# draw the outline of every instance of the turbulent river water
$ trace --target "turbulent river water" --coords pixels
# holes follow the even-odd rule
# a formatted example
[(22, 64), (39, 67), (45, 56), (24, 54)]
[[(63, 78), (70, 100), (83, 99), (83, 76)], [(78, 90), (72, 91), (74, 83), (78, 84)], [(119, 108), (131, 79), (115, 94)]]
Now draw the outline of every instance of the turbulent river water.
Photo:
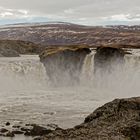
[[(57, 124), (61, 127), (65, 128), (72, 127), (83, 122), (84, 118), (91, 113), (94, 109), (115, 98), (130, 97), (135, 96), (139, 96), (140, 86), (139, 87), (140, 79), (140, 56), (139, 50), (132, 50), (133, 55), (129, 55), (125, 56), (125, 63), (123, 69), (117, 65), (115, 72), (106, 74), (98, 75), (94, 75), (93, 71), (94, 67), (93, 62), (94, 54), (87, 56), (83, 65), (83, 71), (82, 71), (80, 84), (72, 87), (60, 87), (54, 88), (49, 86), (49, 82), (44, 67), (40, 61), (38, 55), (24, 55), (20, 57), (7, 58), (1, 57), (0, 60), (0, 124), (2, 125), (7, 121), (13, 124), (20, 123), (20, 122), (27, 123), (34, 123), (38, 124), (45, 125), (49, 123)], [(18, 137), (12, 140), (29, 140), (30, 138)], [(7, 138), (2, 138), (2, 140), (10, 140)]]

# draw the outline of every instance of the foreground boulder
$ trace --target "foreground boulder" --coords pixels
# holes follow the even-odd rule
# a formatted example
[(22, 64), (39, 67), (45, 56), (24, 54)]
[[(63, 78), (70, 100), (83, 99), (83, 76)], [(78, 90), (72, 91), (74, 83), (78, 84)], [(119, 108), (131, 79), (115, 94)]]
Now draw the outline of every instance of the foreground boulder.
[(62, 85), (64, 86), (69, 85), (73, 85), (77, 83), (78, 83), (82, 69), (83, 64), (86, 56), (90, 53), (90, 49), (86, 46), (69, 46), (65, 47), (55, 47), (46, 49), (40, 56), (41, 61), (44, 65), (46, 69), (46, 72), (49, 78), (49, 80), (53, 85), (58, 86)]
[(84, 123), (73, 128), (64, 130), (62, 129), (57, 129), (53, 131), (44, 137), (43, 137), (39, 139), (46, 140), (139, 140), (140, 138), (140, 97), (136, 97), (138, 98), (121, 99), (117, 99), (111, 102), (104, 105), (105, 106), (100, 107), (97, 109), (87, 117), (85, 119)]

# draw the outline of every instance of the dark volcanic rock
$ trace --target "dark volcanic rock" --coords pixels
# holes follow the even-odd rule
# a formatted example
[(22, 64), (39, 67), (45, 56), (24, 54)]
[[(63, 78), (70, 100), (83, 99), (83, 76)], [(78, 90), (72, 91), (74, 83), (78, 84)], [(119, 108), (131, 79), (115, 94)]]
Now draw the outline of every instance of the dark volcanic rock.
[(44, 140), (139, 140), (140, 138), (140, 97), (136, 97), (138, 98), (121, 99), (117, 99), (111, 102), (104, 105), (105, 106), (100, 107), (87, 117), (85, 119), (84, 123), (73, 128), (64, 130), (58, 129), (60, 130), (53, 131), (41, 139)]
[(31, 129), (32, 128), (25, 127), (21, 127), (21, 129), (19, 130), (26, 132), (30, 131)]
[(1, 128), (0, 131), (2, 133), (4, 133), (8, 131), (7, 129), (3, 128)]
[(85, 57), (91, 52), (88, 46), (67, 46), (63, 47), (58, 47), (46, 49), (40, 56), (41, 62), (43, 62), (44, 65), (46, 69), (46, 72), (49, 77), (49, 79), (53, 85), (62, 85), (64, 86), (69, 85), (73, 85), (77, 83), (78, 83), (81, 72)]
[(15, 135), (13, 132), (9, 131), (5, 134), (5, 137), (14, 137)]
[(24, 133), (24, 135), (29, 136), (40, 136), (48, 134), (53, 131), (48, 129), (47, 129), (44, 127), (39, 126), (34, 124), (32, 127), (32, 129), (28, 130)]
[(18, 130), (13, 130), (12, 133), (15, 134), (23, 134), (25, 132)]
[(103, 47), (101, 48), (97, 48), (97, 50), (94, 57), (94, 70), (95, 72), (99, 71), (106, 72), (110, 72), (116, 69), (117, 65), (120, 67), (121, 66), (124, 64), (124, 58), (125, 52), (121, 49), (117, 49), (120, 47), (116, 48), (107, 47)]
[[(53, 129), (54, 131), (56, 127), (51, 129), (50, 130), (51, 126), (50, 127), (49, 129), (47, 126), (47, 128), (40, 126), (36, 124), (24, 124), (26, 125), (18, 126), (20, 125), (16, 125), (9, 127), (7, 128), (9, 129), (3, 128), (1, 128), (0, 131), (0, 136), (9, 137), (14, 137), (14, 136), (22, 134), (22, 135), (24, 134), (25, 136), (29, 136), (39, 138), (38, 136), (43, 136), (48, 134), (52, 132)], [(53, 124), (53, 126), (57, 126), (55, 125)], [(50, 125), (52, 125), (51, 123)]]
[(18, 125), (14, 125), (11, 127), (16, 128), (20, 128), (22, 126)]
[(10, 125), (10, 122), (6, 122), (5, 125), (8, 126)]
[(34, 138), (34, 140), (41, 140), (43, 138), (39, 137), (35, 137), (37, 138)]

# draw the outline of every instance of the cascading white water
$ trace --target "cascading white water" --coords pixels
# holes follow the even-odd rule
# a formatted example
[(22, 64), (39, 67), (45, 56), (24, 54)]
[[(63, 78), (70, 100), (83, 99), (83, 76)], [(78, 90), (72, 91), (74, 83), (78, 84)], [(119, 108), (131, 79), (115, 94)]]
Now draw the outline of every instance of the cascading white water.
[(0, 58), (0, 124), (3, 124), (3, 122), (9, 121), (12, 123), (22, 122), (27, 123), (35, 123), (40, 124), (55, 123), (64, 128), (71, 127), (81, 123), (87, 115), (89, 115), (94, 109), (111, 100), (117, 98), (139, 96), (140, 86), (139, 87), (140, 79), (140, 61), (139, 50), (135, 50), (134, 53), (132, 50), (132, 55), (126, 55), (125, 60), (124, 67), (119, 67), (119, 64), (116, 65), (117, 67), (115, 71), (111, 73), (103, 73), (102, 75), (94, 73), (94, 52), (88, 55), (85, 59), (80, 77), (80, 84), (76, 86), (68, 87), (60, 87), (54, 88), (49, 86), (44, 66), (40, 62), (38, 56), (25, 56), (17, 58)]
[(81, 75), (80, 80), (80, 84), (83, 85), (87, 84), (88, 81), (88, 85), (90, 85), (90, 81), (93, 81), (94, 73), (94, 56), (95, 52), (91, 52), (91, 53), (87, 55), (85, 59), (82, 67), (82, 71), (80, 77)]
[(46, 74), (45, 69), (43, 65), (40, 61), (38, 56), (31, 56), (25, 55), (25, 56), (14, 58), (0, 58), (0, 91), (15, 90), (19, 90), (24, 89), (31, 90), (35, 88), (37, 89), (38, 88), (41, 86), (45, 86), (43, 85), (46, 84)]
[(86, 87), (90, 87), (88, 88), (93, 89), (95, 94), (98, 93), (101, 98), (109, 98), (109, 99), (126, 97), (137, 96), (139, 96), (140, 87), (139, 82), (140, 84), (140, 58), (139, 49), (134, 49), (136, 50), (131, 50), (129, 51), (133, 54), (126, 54), (124, 58), (125, 59), (125, 63), (123, 65), (118, 63), (114, 64), (116, 65), (113, 64), (114, 70), (111, 72), (105, 73), (107, 72), (99, 73), (101, 72), (94, 73), (94, 53), (89, 54), (85, 59), (82, 72), (82, 76), (81, 83)]

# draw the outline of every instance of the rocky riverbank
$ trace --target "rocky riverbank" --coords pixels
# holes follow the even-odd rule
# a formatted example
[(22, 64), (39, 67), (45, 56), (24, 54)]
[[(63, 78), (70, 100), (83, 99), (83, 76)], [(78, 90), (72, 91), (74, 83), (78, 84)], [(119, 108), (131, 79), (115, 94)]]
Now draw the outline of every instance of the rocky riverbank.
[(140, 138), (140, 97), (133, 97), (135, 98), (117, 99), (113, 100), (113, 101), (106, 104), (101, 107), (97, 108), (93, 113), (86, 117), (83, 123), (74, 127), (75, 128), (65, 129), (59, 128), (58, 126), (53, 124), (49, 125), (48, 125), (47, 129), (46, 127), (39, 126), (35, 124), (27, 124), (23, 126), (19, 125), (14, 125), (10, 127), (10, 123), (6, 123), (4, 127), (0, 129), (0, 135), (3, 136), (9, 137), (13, 137), (17, 134), (21, 134), (27, 136), (32, 136), (34, 140), (94, 140), (126, 140), (139, 140)]
[(6, 122), (0, 129), (0, 138), (3, 137), (16, 137), (18, 135), (24, 135), (24, 137), (27, 137), (38, 138), (38, 136), (43, 136), (48, 134), (57, 128), (58, 130), (58, 126), (54, 124), (49, 124), (44, 127), (45, 126), (36, 125), (38, 124), (21, 124), (23, 123), (15, 124), (10, 124), (10, 122)]
[(137, 98), (119, 99), (115, 99), (115, 100), (104, 105), (95, 110), (95, 111), (85, 118), (85, 121), (80, 125), (76, 126), (73, 128), (64, 130), (62, 129), (57, 129), (53, 131), (44, 137), (40, 138), (43, 140), (93, 140), (106, 140), (104, 139), (111, 140), (139, 140), (140, 138), (140, 97), (135, 97)]

